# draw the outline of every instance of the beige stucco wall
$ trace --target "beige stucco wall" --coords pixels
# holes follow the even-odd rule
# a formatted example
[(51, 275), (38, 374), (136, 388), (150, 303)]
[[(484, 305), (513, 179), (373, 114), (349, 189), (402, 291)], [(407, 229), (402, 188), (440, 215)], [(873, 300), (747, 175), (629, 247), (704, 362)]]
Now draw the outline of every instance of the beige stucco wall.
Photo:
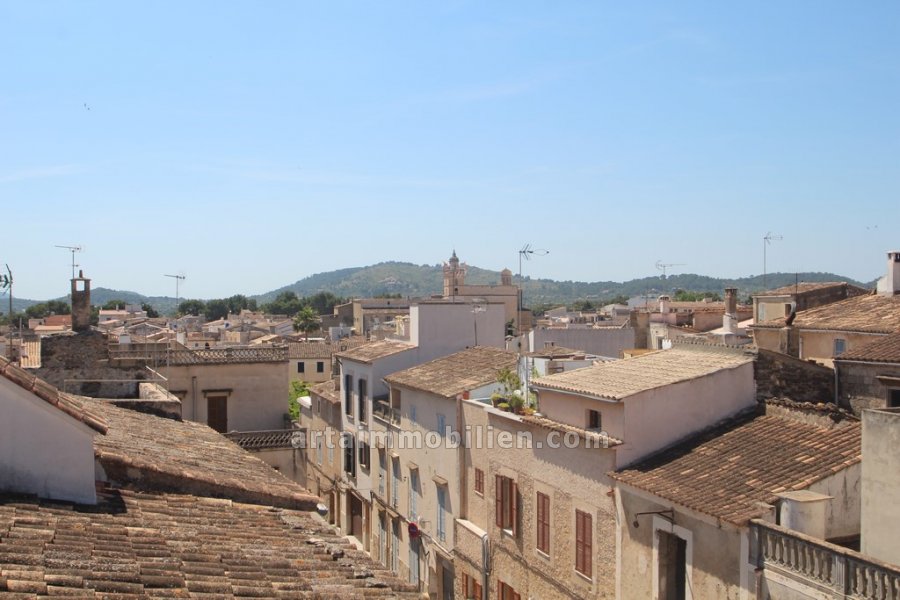
[(897, 534), (900, 529), (900, 478), (897, 470), (896, 459), (900, 442), (900, 409), (865, 410), (862, 417), (862, 465), (861, 552), (882, 561), (896, 565), (900, 564), (900, 541)]
[(35, 494), (42, 498), (56, 499), (91, 504), (96, 503), (93, 437), (96, 432), (5, 378), (0, 377), (0, 489), (18, 493)]
[(799, 358), (810, 359), (822, 362), (830, 365), (834, 355), (834, 340), (840, 338), (845, 340), (845, 349), (850, 350), (869, 342), (876, 340), (881, 335), (846, 332), (804, 330), (799, 331), (800, 345)]
[(207, 424), (207, 404), (205, 391), (216, 390), (227, 390), (228, 431), (253, 431), (285, 428), (284, 416), (288, 411), (288, 361), (276, 362), (215, 364), (164, 367), (160, 369), (169, 380), (169, 390), (182, 398), (183, 418)]
[(586, 427), (588, 410), (600, 410), (603, 430), (612, 437), (626, 442), (615, 451), (619, 468), (686, 437), (694, 432), (754, 405), (756, 401), (752, 361), (732, 369), (722, 370), (705, 376), (638, 393), (621, 401), (606, 401), (541, 389), (539, 396), (539, 407), (541, 412), (550, 418), (579, 427)]
[[(488, 533), (491, 547), (490, 597), (495, 597), (498, 578), (510, 585), (524, 598), (613, 598), (615, 589), (615, 539), (614, 504), (607, 472), (614, 467), (613, 451), (607, 449), (548, 447), (548, 430), (521, 422), (515, 416), (490, 409), (476, 402), (463, 401), (464, 424), (472, 428), (473, 438), (465, 459), (464, 523), (457, 525), (457, 597), (461, 597), (461, 573), (481, 577), (481, 543), (478, 529)], [(520, 496), (520, 532), (516, 538), (496, 527), (494, 520), (496, 474), (512, 478), (516, 481)], [(592, 579), (586, 578), (575, 571), (575, 509), (592, 514), (593, 536)], [(550, 553), (547, 557), (536, 549), (536, 494), (539, 490), (550, 497)], [(499, 447), (504, 436), (516, 437), (521, 431), (531, 435), (531, 446)], [(474, 491), (475, 467), (484, 470), (485, 487), (483, 496)]]
[[(697, 600), (706, 598), (736, 600), (741, 598), (742, 577), (746, 586), (752, 585), (752, 579), (748, 575), (746, 544), (742, 553), (742, 537), (747, 533), (727, 524), (716, 525), (714, 521), (675, 508), (675, 535), (689, 540), (687, 557), (689, 589), (693, 591), (693, 598)], [(668, 520), (654, 515), (634, 516), (638, 513), (659, 511), (672, 508), (671, 504), (653, 501), (620, 485), (616, 491), (621, 497), (622, 510), (620, 528), (620, 563), (618, 567), (620, 579), (620, 599), (654, 598), (656, 580), (654, 567), (658, 560), (653, 547), (658, 527), (667, 525)], [(639, 527), (633, 527), (636, 519)]]
[[(307, 358), (305, 359), (290, 359), (288, 371), (289, 381), (302, 381), (313, 384), (319, 383), (330, 380), (332, 376), (331, 358)], [(300, 363), (304, 363), (304, 372), (300, 373), (297, 368)], [(323, 370), (321, 373), (317, 371), (317, 364), (322, 362)]]
[(418, 362), (422, 363), (457, 352), (475, 345), (475, 331), (477, 322), (477, 345), (505, 348), (505, 317), (503, 304), (487, 303), (481, 304), (482, 312), (473, 312), (473, 305), (469, 303), (440, 302), (436, 303), (424, 302), (410, 306), (411, 329), (409, 342), (418, 346)]

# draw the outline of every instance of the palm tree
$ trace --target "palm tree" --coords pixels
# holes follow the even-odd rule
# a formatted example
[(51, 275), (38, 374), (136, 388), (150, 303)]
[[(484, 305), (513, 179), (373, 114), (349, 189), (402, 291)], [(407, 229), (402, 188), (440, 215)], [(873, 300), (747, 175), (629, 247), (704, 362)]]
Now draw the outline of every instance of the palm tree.
[(293, 327), (295, 331), (304, 333), (306, 341), (308, 341), (309, 333), (316, 331), (320, 328), (319, 319), (311, 306), (305, 306), (298, 312), (293, 321)]

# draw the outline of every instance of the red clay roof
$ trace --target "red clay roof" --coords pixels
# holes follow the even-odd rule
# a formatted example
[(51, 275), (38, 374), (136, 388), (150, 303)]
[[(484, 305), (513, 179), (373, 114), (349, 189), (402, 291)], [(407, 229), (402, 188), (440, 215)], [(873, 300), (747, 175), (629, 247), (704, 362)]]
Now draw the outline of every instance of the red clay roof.
[(859, 422), (844, 422), (829, 428), (807, 423), (795, 418), (754, 414), (738, 418), (700, 434), (628, 468), (609, 474), (616, 480), (692, 510), (739, 525), (764, 514), (765, 510), (760, 504), (773, 504), (781, 492), (806, 489), (812, 484), (861, 461), (861, 426)]
[[(841, 331), (871, 333), (891, 333), (900, 330), (900, 295), (889, 296), (873, 293), (869, 293), (803, 311), (797, 313), (792, 325), (800, 329)], [(780, 328), (786, 325), (785, 317), (753, 325), (759, 328)]]
[(900, 363), (900, 332), (877, 338), (876, 340), (846, 351), (834, 359), (836, 360), (848, 360), (869, 362), (890, 363)]
[(330, 599), (419, 598), (413, 585), (403, 582), (337, 534), (333, 528), (311, 513), (236, 503), (232, 501), (178, 494), (159, 494), (101, 488), (97, 506), (84, 507), (0, 494), (0, 595), (21, 598), (67, 597), (90, 598), (220, 598), (245, 597)]

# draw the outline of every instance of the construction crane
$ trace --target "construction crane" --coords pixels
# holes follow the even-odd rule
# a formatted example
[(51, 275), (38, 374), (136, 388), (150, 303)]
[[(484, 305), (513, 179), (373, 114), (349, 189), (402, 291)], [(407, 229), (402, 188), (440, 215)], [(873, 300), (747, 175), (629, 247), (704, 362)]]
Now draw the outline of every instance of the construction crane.
[(179, 285), (182, 280), (186, 279), (186, 277), (183, 273), (175, 275), (171, 274), (163, 274), (167, 277), (174, 278), (176, 283), (176, 296), (175, 309), (177, 315), (179, 300)]
[(75, 246), (55, 245), (55, 247), (65, 249), (71, 252), (72, 256), (72, 261), (71, 265), (72, 269), (72, 279), (75, 279), (75, 268), (79, 266), (75, 262), (75, 253), (83, 251), (83, 247), (79, 245)]
[(664, 263), (660, 260), (656, 260), (655, 266), (657, 269), (662, 271), (662, 279), (666, 279), (667, 275), (667, 269), (671, 267), (680, 266), (685, 266), (685, 263)]

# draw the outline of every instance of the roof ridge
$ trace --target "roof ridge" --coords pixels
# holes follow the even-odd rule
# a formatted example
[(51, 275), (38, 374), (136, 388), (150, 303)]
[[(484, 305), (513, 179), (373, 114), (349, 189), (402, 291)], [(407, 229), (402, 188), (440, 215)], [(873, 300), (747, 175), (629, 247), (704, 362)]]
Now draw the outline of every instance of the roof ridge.
[(104, 418), (91, 410), (75, 396), (61, 391), (56, 387), (42, 379), (16, 365), (5, 357), (0, 357), (0, 373), (6, 379), (38, 397), (47, 403), (98, 432), (105, 435), (108, 431), (108, 424)]

